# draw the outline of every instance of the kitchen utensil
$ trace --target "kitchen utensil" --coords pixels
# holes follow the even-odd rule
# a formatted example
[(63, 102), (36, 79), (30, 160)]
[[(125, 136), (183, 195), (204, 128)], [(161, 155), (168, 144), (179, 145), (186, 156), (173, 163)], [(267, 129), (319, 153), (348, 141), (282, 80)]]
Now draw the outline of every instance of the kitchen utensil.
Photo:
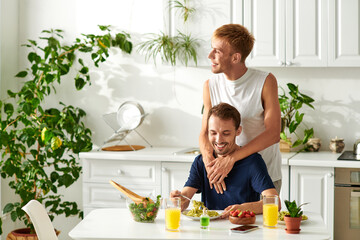
[(132, 200), (137, 204), (145, 202), (153, 203), (153, 200), (149, 198), (142, 197), (128, 189), (117, 183), (112, 180), (108, 181), (116, 188)]
[[(125, 148), (129, 148), (134, 151), (138, 150), (128, 143), (125, 138), (130, 132), (134, 131), (147, 143), (152, 147), (152, 146), (136, 129), (142, 123), (144, 119), (147, 114), (145, 114), (144, 110), (140, 104), (136, 102), (132, 101), (126, 101), (118, 108), (117, 112), (112, 113), (103, 115), (104, 121), (115, 131), (104, 143), (102, 147), (106, 144), (112, 142), (117, 141), (119, 142), (123, 140), (129, 145), (125, 145)], [(109, 150), (106, 148), (100, 148), (103, 150)]]
[(180, 194), (180, 196), (190, 201), (191, 203), (191, 199), (184, 195)]
[(360, 139), (357, 139), (354, 144), (354, 154), (356, 155), (360, 155)]

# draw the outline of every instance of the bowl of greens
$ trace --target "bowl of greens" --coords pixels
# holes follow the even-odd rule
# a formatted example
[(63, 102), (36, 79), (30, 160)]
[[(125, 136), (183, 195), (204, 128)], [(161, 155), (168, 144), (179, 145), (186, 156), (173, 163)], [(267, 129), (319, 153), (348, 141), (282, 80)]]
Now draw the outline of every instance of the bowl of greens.
[(154, 222), (157, 216), (158, 211), (160, 207), (160, 201), (161, 195), (157, 195), (156, 201), (150, 202), (149, 199), (151, 198), (147, 198), (141, 203), (137, 204), (130, 199), (128, 197), (126, 200), (126, 204), (132, 215), (134, 220), (138, 222), (149, 223)]

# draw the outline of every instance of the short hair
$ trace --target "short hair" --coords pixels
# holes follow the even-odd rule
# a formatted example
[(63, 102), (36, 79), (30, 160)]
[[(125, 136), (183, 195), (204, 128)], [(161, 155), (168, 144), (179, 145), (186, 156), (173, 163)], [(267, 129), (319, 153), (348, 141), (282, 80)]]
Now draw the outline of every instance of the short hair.
[(239, 52), (241, 55), (241, 61), (244, 62), (252, 50), (252, 49), (254, 45), (255, 39), (252, 34), (248, 31), (248, 29), (243, 26), (239, 24), (226, 24), (216, 29), (213, 34), (213, 38), (218, 38), (223, 39), (227, 42), (228, 42), (235, 52)]
[(235, 128), (237, 129), (240, 127), (241, 121), (241, 116), (238, 110), (234, 107), (229, 104), (225, 103), (221, 103), (219, 104), (214, 106), (209, 110), (207, 118), (207, 123), (209, 123), (209, 120), (211, 116), (215, 116), (218, 117), (223, 120), (227, 120), (232, 119), (234, 123)]

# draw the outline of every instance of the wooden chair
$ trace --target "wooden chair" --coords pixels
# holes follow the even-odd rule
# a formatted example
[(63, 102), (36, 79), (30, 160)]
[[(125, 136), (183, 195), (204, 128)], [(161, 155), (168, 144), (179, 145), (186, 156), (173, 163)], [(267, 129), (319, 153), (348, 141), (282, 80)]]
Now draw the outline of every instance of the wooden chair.
[(39, 240), (58, 240), (54, 228), (50, 219), (46, 211), (46, 210), (41, 203), (35, 200), (31, 200), (24, 206), (22, 208), (28, 215), (30, 218), (32, 223), (33, 223), (37, 236)]

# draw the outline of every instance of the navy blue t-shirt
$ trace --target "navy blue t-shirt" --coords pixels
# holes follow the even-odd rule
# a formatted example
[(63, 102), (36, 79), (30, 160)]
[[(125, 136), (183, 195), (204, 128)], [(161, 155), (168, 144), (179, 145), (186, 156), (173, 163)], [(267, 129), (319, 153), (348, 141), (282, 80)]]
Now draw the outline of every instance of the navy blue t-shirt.
[(218, 194), (215, 189), (216, 188), (211, 189), (209, 183), (205, 166), (202, 159), (202, 155), (198, 155), (195, 159), (191, 167), (189, 176), (185, 186), (192, 187), (198, 189), (198, 193), (202, 193), (202, 201), (208, 209), (217, 210), (222, 210), (231, 205), (236, 204), (240, 204), (247, 202), (259, 201), (261, 192), (267, 189), (274, 188), (273, 183), (268, 173), (265, 163), (260, 154), (255, 153), (235, 163), (232, 169), (224, 180), (226, 185), (226, 191), (222, 194)]

